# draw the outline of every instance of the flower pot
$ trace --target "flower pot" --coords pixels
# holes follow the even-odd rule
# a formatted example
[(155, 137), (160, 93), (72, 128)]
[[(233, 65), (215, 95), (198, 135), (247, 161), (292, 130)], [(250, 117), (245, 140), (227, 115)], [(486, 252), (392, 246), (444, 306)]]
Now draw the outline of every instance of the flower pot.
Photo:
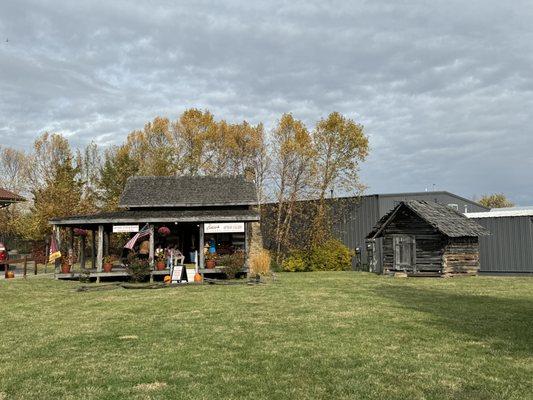
[(211, 259), (206, 261), (206, 267), (207, 269), (211, 269), (215, 268), (216, 262), (214, 259)]
[(70, 273), (71, 266), (69, 265), (61, 265), (61, 273), (67, 274)]
[(113, 264), (111, 263), (104, 263), (103, 266), (103, 271), (106, 272), (111, 272), (113, 267)]
[(157, 261), (156, 265), (156, 269), (160, 271), (165, 269), (166, 267), (166, 265), (164, 261)]

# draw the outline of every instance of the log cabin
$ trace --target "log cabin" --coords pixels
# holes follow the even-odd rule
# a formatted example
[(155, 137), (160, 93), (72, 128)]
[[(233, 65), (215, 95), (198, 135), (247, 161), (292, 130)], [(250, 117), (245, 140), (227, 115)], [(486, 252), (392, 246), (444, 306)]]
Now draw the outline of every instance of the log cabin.
[(380, 219), (372, 232), (367, 235), (369, 243), (378, 238), (383, 238), (383, 246), (382, 261), (384, 273), (393, 273), (400, 272), (412, 276), (433, 276), (476, 275), (480, 269), (478, 236), (490, 235), (489, 231), (474, 221), (467, 218), (449, 206), (433, 202), (411, 200), (401, 202), (394, 208)]

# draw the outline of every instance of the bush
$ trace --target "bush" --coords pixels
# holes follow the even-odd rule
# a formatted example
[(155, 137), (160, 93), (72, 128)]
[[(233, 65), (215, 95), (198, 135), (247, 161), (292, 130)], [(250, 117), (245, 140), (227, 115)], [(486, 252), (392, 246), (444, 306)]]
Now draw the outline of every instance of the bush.
[(354, 253), (340, 241), (335, 239), (329, 239), (321, 245), (312, 249), (308, 252), (300, 251), (293, 252), (288, 258), (284, 260), (282, 267), (284, 271), (292, 272), (315, 271), (346, 271), (352, 269), (352, 260)]
[(236, 253), (221, 256), (218, 260), (219, 264), (225, 267), (224, 271), (228, 277), (231, 279), (235, 278), (237, 274), (243, 270), (245, 258), (244, 257), (244, 253), (241, 251), (234, 252)]
[(137, 258), (134, 254), (130, 254), (127, 261), (126, 266), (126, 270), (134, 282), (140, 282), (145, 280), (150, 274), (151, 269), (150, 262), (146, 259), (141, 259)]
[(294, 252), (287, 258), (282, 262), (282, 267), (283, 271), (292, 272), (302, 272), (311, 270), (306, 256), (303, 252), (297, 251), (299, 252)]
[(256, 277), (259, 276), (265, 276), (270, 273), (271, 259), (270, 254), (267, 250), (263, 249), (258, 252), (251, 255), (250, 260), (250, 276)]
[(355, 253), (337, 239), (330, 239), (320, 246), (312, 250), (309, 257), (312, 270), (319, 271), (346, 271), (352, 269), (352, 259)]

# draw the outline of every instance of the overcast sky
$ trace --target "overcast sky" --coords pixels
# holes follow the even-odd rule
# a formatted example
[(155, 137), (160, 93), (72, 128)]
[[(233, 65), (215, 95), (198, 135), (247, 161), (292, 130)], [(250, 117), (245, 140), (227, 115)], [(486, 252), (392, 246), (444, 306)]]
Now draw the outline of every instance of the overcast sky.
[(138, 129), (158, 114), (174, 118), (188, 107), (209, 108), (217, 117), (235, 121), (263, 122), (271, 128), (283, 112), (291, 112), (310, 126), (335, 109), (365, 125), (372, 146), (371, 155), (362, 168), (362, 179), (370, 192), (424, 191), (426, 187), (452, 191), (467, 197), (492, 192), (504, 192), (519, 205), (533, 205), (533, 8), (532, 0), (390, 1), (226, 1), (38, 1), (4, 0), (0, 4), (0, 144), (28, 149), (35, 137), (45, 131), (63, 132), (76, 147), (92, 140), (104, 145), (119, 143), (131, 129)]

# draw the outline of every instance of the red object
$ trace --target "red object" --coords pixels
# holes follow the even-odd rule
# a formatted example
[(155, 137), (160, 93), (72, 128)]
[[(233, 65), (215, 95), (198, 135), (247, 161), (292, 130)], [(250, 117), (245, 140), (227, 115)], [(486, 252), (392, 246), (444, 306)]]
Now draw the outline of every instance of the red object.
[(61, 273), (67, 274), (70, 273), (70, 269), (71, 269), (70, 265), (66, 264), (62, 264), (64, 265), (61, 265)]
[(156, 269), (160, 271), (165, 269), (166, 266), (164, 261), (158, 261), (156, 264)]
[(213, 259), (211, 259), (206, 261), (206, 265), (207, 269), (211, 269), (215, 268), (216, 264), (216, 261)]
[(87, 236), (88, 233), (87, 230), (79, 228), (74, 228), (73, 231), (74, 235), (79, 236)]
[(4, 271), (4, 275), (6, 279), (8, 276), (8, 268), (9, 266), (7, 261), (8, 259), (8, 254), (7, 249), (4, 244), (0, 241), (0, 267), (3, 267)]
[(158, 229), (158, 233), (162, 236), (168, 236), (171, 232), (169, 228), (165, 226), (163, 226)]
[(113, 265), (112, 263), (105, 263), (104, 262), (103, 267), (104, 272), (111, 272)]
[(7, 261), (8, 257), (7, 249), (3, 243), (1, 241), (0, 243), (0, 262), (5, 261)]

